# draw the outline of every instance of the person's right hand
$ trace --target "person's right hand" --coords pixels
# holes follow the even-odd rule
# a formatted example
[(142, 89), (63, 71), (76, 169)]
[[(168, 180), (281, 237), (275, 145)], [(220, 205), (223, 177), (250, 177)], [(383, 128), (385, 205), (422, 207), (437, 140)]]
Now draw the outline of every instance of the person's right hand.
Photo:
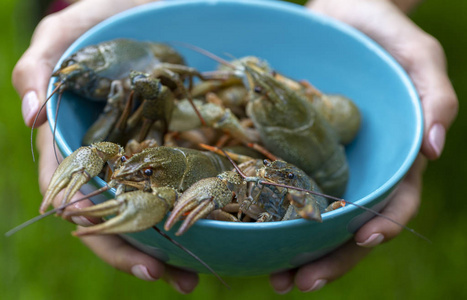
[[(82, 0), (61, 11), (45, 17), (38, 25), (34, 33), (29, 47), (18, 62), (13, 72), (13, 84), (22, 100), (22, 111), (24, 120), (27, 126), (32, 126), (35, 117), (41, 105), (45, 102), (47, 85), (55, 65), (62, 54), (71, 43), (87, 30), (99, 22), (115, 14), (140, 4), (152, 1), (122, 0)], [(134, 248), (116, 235), (100, 235), (80, 238), (83, 242), (103, 260), (112, 266), (144, 280), (152, 281), (162, 278), (168, 282), (178, 291), (182, 293), (189, 293), (195, 288), (198, 282), (198, 275), (167, 265)], [(44, 193), (52, 175), (57, 166), (54, 154), (52, 133), (45, 123), (38, 131), (36, 143), (40, 154), (39, 169), (39, 181), (42, 193)], [(86, 226), (91, 225), (91, 220), (83, 218), (75, 218), (70, 220), (77, 224)], [(46, 113), (42, 111), (36, 123), (37, 127), (46, 121)], [(71, 209), (75, 209), (91, 205), (91, 201), (76, 203)], [(75, 199), (83, 196), (79, 192), (74, 198)], [(53, 206), (58, 206), (57, 201)]]

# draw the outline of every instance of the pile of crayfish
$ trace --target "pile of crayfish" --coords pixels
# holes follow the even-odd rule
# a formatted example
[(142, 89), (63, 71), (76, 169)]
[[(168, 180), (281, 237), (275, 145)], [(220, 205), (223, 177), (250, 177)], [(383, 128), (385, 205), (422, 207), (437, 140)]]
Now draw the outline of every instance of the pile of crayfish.
[(183, 234), (200, 218), (233, 221), (267, 222), (304, 218), (320, 222), (322, 213), (339, 207), (343, 203), (328, 200), (344, 194), (349, 174), (343, 145), (352, 141), (359, 129), (360, 113), (352, 101), (342, 96), (324, 94), (305, 81), (296, 81), (277, 72), (265, 61), (256, 57), (245, 57), (228, 62), (216, 57), (222, 64), (217, 71), (202, 72), (186, 65), (183, 58), (170, 46), (157, 43), (118, 39), (83, 48), (69, 57), (53, 75), (58, 78), (55, 91), (60, 95), (67, 90), (93, 100), (106, 101), (105, 109), (83, 138), (83, 146), (62, 161), (52, 178), (40, 209), (43, 214), (58, 194), (64, 190), (63, 204), (68, 203), (75, 193), (94, 176), (100, 176), (108, 182), (108, 186), (116, 189), (116, 198), (81, 210), (66, 210), (63, 215), (72, 216), (113, 217), (100, 224), (79, 229), (75, 235), (124, 233), (145, 230), (162, 221), (170, 213), (163, 228), (168, 231), (180, 220), (185, 219), (175, 235)]

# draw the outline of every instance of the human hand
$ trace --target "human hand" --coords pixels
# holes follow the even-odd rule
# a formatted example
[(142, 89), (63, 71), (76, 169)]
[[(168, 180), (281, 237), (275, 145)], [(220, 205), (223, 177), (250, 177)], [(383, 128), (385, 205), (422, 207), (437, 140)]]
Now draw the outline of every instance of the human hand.
[[(13, 72), (13, 83), (18, 93), (23, 100), (22, 105), (23, 118), (27, 126), (31, 126), (40, 107), (45, 100), (47, 84), (52, 73), (54, 66), (66, 48), (79, 36), (85, 31), (97, 23), (119, 12), (148, 1), (102, 0), (83, 0), (59, 12), (46, 17), (40, 22), (35, 31), (30, 46), (18, 62)], [(162, 278), (168, 282), (178, 291), (185, 294), (191, 292), (196, 286), (198, 282), (198, 275), (164, 264), (132, 247), (122, 239), (115, 235), (100, 235), (96, 236), (82, 237), (81, 239), (97, 256), (112, 266), (144, 280), (152, 281)], [(39, 183), (43, 195), (56, 167), (52, 134), (47, 125), (43, 125), (38, 131), (36, 142), (40, 154), (39, 167)], [(85, 218), (74, 218), (69, 220), (79, 225), (86, 226), (99, 221)], [(90, 201), (86, 200), (73, 205), (72, 210), (92, 205)], [(36, 125), (42, 125), (46, 120), (46, 115), (43, 111), (38, 119)], [(81, 198), (82, 194), (78, 193), (73, 199)], [(53, 203), (57, 207), (59, 203)]]
[[(417, 2), (416, 0), (396, 1), (400, 8), (388, 0), (317, 0), (308, 2), (307, 7), (316, 12), (336, 18), (362, 31), (381, 45), (401, 64), (411, 78), (419, 94), (423, 109), (425, 126), (421, 152), (411, 169), (398, 187), (392, 199), (380, 213), (402, 224), (407, 224), (419, 209), (421, 181), (426, 162), (425, 157), (436, 160), (441, 154), (444, 146), (446, 133), (457, 114), (457, 98), (447, 75), (444, 52), (438, 41), (423, 31), (402, 13), (401, 9), (407, 10)], [(355, 234), (354, 239), (325, 257), (296, 269), (274, 274), (270, 277), (271, 286), (279, 293), (287, 293), (296, 285), (298, 289), (305, 292), (318, 290), (328, 283), (342, 276), (350, 270), (370, 252), (371, 248), (393, 238), (399, 234), (403, 228), (381, 217), (375, 217), (359, 229)]]

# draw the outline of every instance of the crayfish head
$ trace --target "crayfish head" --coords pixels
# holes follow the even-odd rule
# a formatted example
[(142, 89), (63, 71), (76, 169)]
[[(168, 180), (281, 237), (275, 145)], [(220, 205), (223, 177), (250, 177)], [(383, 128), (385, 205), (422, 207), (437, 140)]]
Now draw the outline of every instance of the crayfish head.
[(310, 188), (309, 183), (309, 178), (306, 173), (297, 167), (291, 164), (281, 160), (277, 160), (273, 161), (265, 161), (264, 166), (257, 171), (259, 176), (267, 179), (270, 181), (286, 185), (308, 189)]
[(177, 148), (166, 147), (160, 146), (162, 147), (147, 148), (127, 159), (118, 170), (114, 172), (112, 179), (117, 180), (128, 185), (133, 185), (129, 182), (134, 182), (133, 186), (140, 184), (149, 185), (152, 187), (168, 186), (173, 188), (178, 189), (182, 178), (186, 168), (186, 159), (182, 152), (178, 151)]
[(71, 90), (79, 94), (94, 100), (106, 100), (109, 93), (110, 92), (111, 80), (105, 77), (98, 76), (98, 71), (105, 63), (100, 55), (96, 55), (93, 51), (79, 51), (71, 56), (62, 63), (60, 68), (52, 74), (52, 77), (58, 77), (60, 82), (64, 83), (63, 89)]
[(247, 113), (253, 120), (256, 126), (265, 127), (278, 127), (294, 129), (299, 128), (308, 123), (310, 119), (308, 105), (305, 98), (301, 97), (286, 84), (277, 79), (273, 73), (265, 71), (258, 67), (252, 64), (245, 64), (245, 73), (248, 79), (249, 99), (247, 106)]

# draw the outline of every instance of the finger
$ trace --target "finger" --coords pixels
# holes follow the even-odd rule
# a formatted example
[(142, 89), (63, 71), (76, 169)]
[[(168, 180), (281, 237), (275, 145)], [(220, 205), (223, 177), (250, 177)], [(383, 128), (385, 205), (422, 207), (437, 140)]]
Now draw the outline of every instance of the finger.
[(89, 236), (81, 237), (82, 242), (87, 246), (100, 258), (107, 263), (115, 268), (135, 276), (143, 280), (150, 281), (154, 281), (162, 278), (174, 287), (179, 293), (187, 294), (193, 291), (199, 280), (197, 274), (190, 272), (171, 266), (166, 265), (150, 256), (134, 248), (118, 236), (112, 235), (100, 235), (98, 236)]
[[(416, 214), (420, 205), (420, 198), (421, 180), (422, 174), (426, 164), (426, 159), (419, 155), (413, 166), (404, 179), (397, 188), (396, 192), (388, 204), (380, 213), (401, 224), (407, 224), (412, 217)], [(383, 242), (391, 239), (398, 235), (403, 228), (392, 222), (382, 217), (375, 217), (359, 229), (355, 236), (355, 240), (358, 245), (364, 247), (373, 247)]]
[(305, 292), (317, 291), (329, 283), (337, 279), (345, 274), (349, 271), (372, 250), (369, 248), (363, 248), (355, 245), (354, 241), (350, 241), (330, 254), (316, 261), (299, 268), (295, 276), (295, 284), (300, 291)]
[(275, 273), (270, 275), (270, 283), (276, 293), (281, 294), (285, 294), (291, 291), (294, 286), (294, 277), (296, 272), (295, 268), (294, 270), (288, 270), (280, 272)]
[[(38, 112), (41, 105), (45, 102), (46, 94), (47, 84), (52, 73), (54, 66), (63, 52), (85, 29), (81, 26), (74, 27), (69, 25), (76, 24), (71, 15), (70, 23), (64, 19), (68, 16), (62, 12), (58, 12), (44, 18), (38, 25), (33, 35), (30, 46), (20, 59), (13, 70), (12, 81), (22, 101), (22, 108), (23, 118), (27, 126), (32, 126), (35, 117)], [(46, 119), (45, 111), (43, 110), (37, 120), (37, 125), (44, 123)], [(74, 8), (73, 4), (70, 9)], [(74, 19), (78, 18), (77, 14)]]
[(428, 159), (437, 159), (442, 153), (445, 142), (446, 132), (450, 127), (458, 112), (458, 102), (457, 97), (447, 74), (444, 52), (438, 41), (432, 37), (422, 33), (416, 41), (415, 45), (408, 45), (402, 64), (407, 71), (413, 82), (419, 94), (423, 109), (424, 115), (424, 134), (421, 151)]
[(193, 291), (199, 282), (199, 278), (197, 274), (192, 272), (186, 271), (179, 268), (168, 265), (166, 265), (166, 272), (163, 279), (171, 285), (174, 289), (183, 294), (187, 294)]
[(89, 247), (98, 257), (115, 268), (147, 281), (154, 281), (161, 278), (163, 276), (165, 268), (164, 264), (144, 253), (134, 248), (118, 236), (114, 235), (99, 235), (93, 236), (80, 237), (85, 245)]
[[(37, 131), (36, 146), (39, 152), (39, 186), (42, 194), (44, 194), (55, 171), (58, 166), (55, 156), (53, 148), (53, 137), (50, 128), (47, 124), (43, 124)], [(60, 154), (58, 151), (59, 159), (62, 159)]]

